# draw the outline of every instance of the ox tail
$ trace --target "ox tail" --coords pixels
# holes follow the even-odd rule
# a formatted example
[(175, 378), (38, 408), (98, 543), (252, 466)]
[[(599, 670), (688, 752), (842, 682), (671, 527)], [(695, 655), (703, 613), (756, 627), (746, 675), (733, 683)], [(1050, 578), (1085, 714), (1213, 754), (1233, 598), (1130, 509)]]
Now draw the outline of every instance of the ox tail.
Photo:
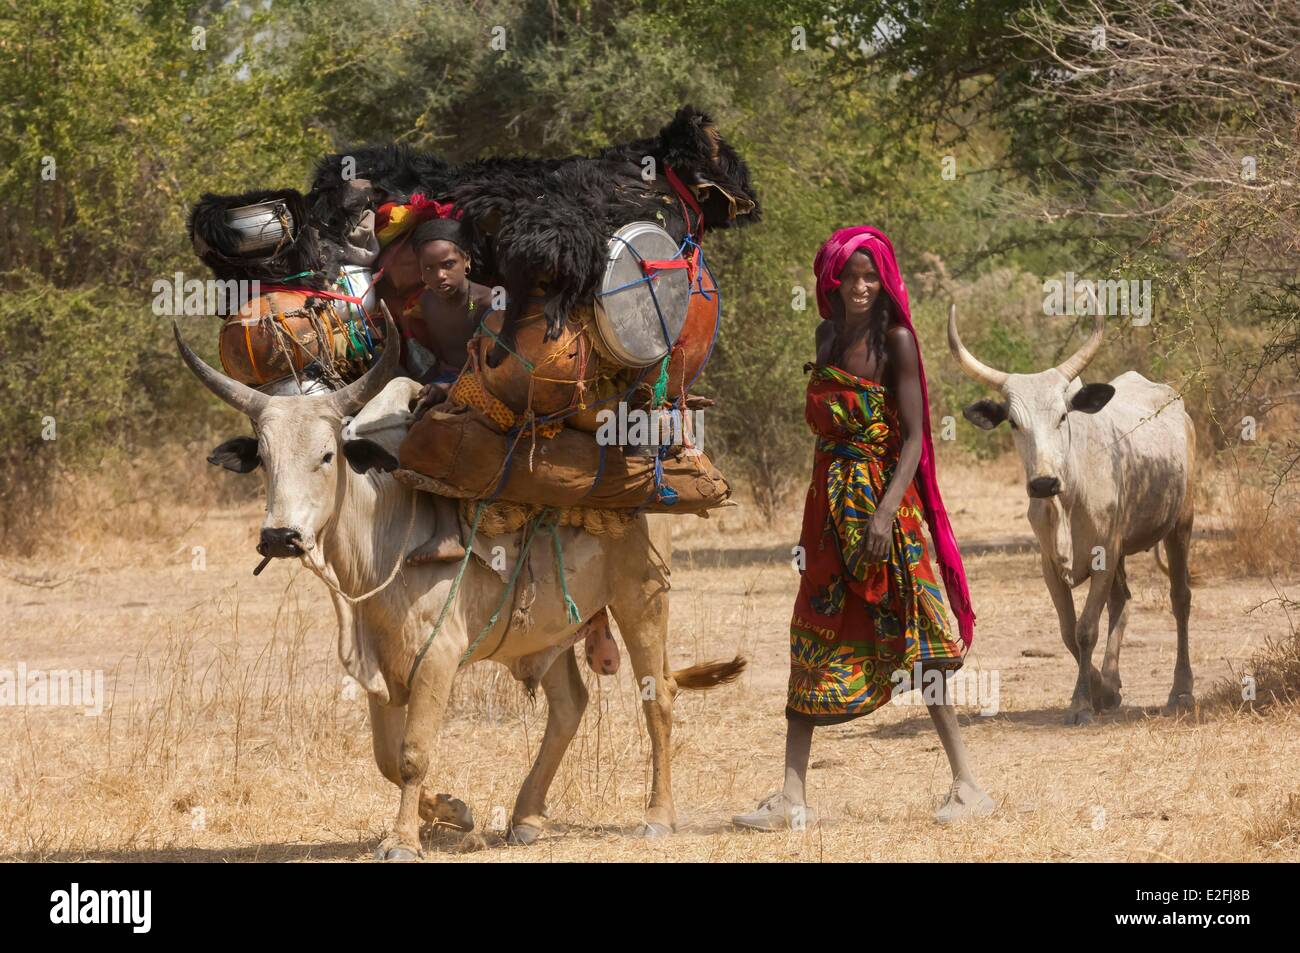
[(673, 672), (672, 677), (679, 689), (693, 691), (704, 691), (735, 681), (743, 672), (747, 666), (747, 660), (739, 655), (729, 661), (710, 661)]
[[(1161, 558), (1161, 548), (1163, 544), (1163, 540), (1153, 545), (1152, 550), (1156, 564), (1160, 571), (1168, 578), (1170, 574), (1168, 566)], [(1189, 586), (1194, 586), (1199, 585), (1200, 579), (1199, 574), (1189, 567), (1188, 572), (1188, 582)]]

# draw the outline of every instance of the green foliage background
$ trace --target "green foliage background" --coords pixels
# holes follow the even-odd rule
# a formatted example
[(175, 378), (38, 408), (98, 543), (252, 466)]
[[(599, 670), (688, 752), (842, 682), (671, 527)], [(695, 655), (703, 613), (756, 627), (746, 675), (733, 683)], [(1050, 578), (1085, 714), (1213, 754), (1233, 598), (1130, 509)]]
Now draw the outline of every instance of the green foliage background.
[[(966, 340), (988, 362), (1016, 371), (1044, 366), (1078, 342), (1074, 321), (1042, 317), (1041, 275), (1134, 268), (1124, 237), (1026, 217), (1004, 198), (1008, 187), (1048, 188), (1041, 169), (1054, 163), (1048, 117), (1033, 114), (1020, 89), (1027, 68), (998, 37), (1023, 3), (843, 3), (833, 25), (826, 5), (798, 0), (628, 0), (478, 0), (432, 4), (410, 0), (278, 0), (258, 4), (162, 0), (4, 0), (0, 28), (0, 525), (13, 530), (16, 512), (36, 513), (58, 474), (92, 470), (112, 454), (146, 454), (163, 443), (192, 443), (247, 426), (197, 387), (176, 359), (169, 320), (151, 313), (152, 282), (176, 272), (206, 277), (185, 238), (184, 215), (201, 192), (305, 186), (312, 162), (325, 151), (357, 142), (395, 140), (438, 151), (453, 161), (494, 154), (565, 155), (655, 131), (685, 101), (706, 108), (750, 163), (766, 212), (760, 226), (708, 236), (705, 252), (724, 293), (724, 327), (702, 389), (719, 399), (708, 429), (712, 449), (734, 481), (770, 510), (804, 474), (810, 449), (802, 421), (802, 363), (811, 356), (816, 314), (810, 263), (819, 244), (836, 227), (869, 222), (893, 236), (912, 295), (937, 417), (956, 416), (960, 443), (985, 454), (1006, 446), (960, 421), (960, 406), (983, 394), (955, 373), (943, 339), (948, 301), (958, 301)], [(1176, 375), (1188, 366), (1176, 325), (1159, 337), (1126, 334), (1110, 343), (1096, 374), (1136, 364)], [(892, 22), (869, 70), (846, 59), (852, 27)], [(181, 318), (182, 330), (209, 356), (217, 329), (209, 319)], [(971, 92), (950, 111), (934, 108), (939, 88)], [(42, 439), (45, 418), (57, 421), (57, 440)], [(956, 162), (956, 178), (941, 175), (946, 155)]]

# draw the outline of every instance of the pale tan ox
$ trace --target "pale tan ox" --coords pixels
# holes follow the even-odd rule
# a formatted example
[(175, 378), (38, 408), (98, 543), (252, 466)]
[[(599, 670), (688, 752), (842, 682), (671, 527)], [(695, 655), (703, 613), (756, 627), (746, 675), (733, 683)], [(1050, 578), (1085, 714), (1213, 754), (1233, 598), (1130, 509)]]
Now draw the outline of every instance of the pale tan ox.
[[(960, 342), (954, 306), (949, 313), (948, 344), (965, 374), (1002, 394), (1002, 401), (981, 400), (965, 408), (964, 417), (985, 430), (1008, 421), (1025, 469), (1029, 521), (1039, 541), (1042, 574), (1057, 612), (1062, 638), (1078, 665), (1075, 690), (1064, 720), (1068, 724), (1087, 724), (1094, 712), (1114, 708), (1122, 702), (1119, 660), (1130, 594), (1126, 579), (1125, 558), (1164, 543), (1169, 556), (1170, 593), (1177, 634), (1177, 653), (1168, 705), (1175, 710), (1193, 705), (1193, 680), (1188, 644), (1190, 601), (1189, 548), (1194, 516), (1193, 496), (1194, 428), (1178, 392), (1130, 370), (1108, 383), (1083, 384), (1079, 377), (1101, 347), (1105, 319), (1097, 314), (1092, 335), (1078, 351), (1057, 367), (1032, 374), (1013, 374), (991, 368), (974, 357)], [(1101, 672), (1091, 665), (1103, 607), (1108, 611), (1108, 638)], [(1085, 604), (1077, 619), (1071, 589), (1090, 581)]]
[[(176, 333), (182, 359), (209, 390), (251, 418), (257, 438), (227, 440), (208, 460), (241, 473), (262, 465), (268, 498), (259, 550), (265, 556), (296, 557), (329, 584), (339, 626), (339, 655), (344, 667), (368, 692), (374, 751), (379, 770), (402, 791), (393, 834), (378, 847), (383, 860), (410, 860), (420, 855), (419, 821), (451, 820), (463, 828), (472, 826), (461, 804), (425, 789), (431, 751), (463, 653), (487, 623), (505, 587), (497, 574), (471, 557), (446, 618), (411, 679), (412, 665), (448, 599), (458, 563), (403, 567), (390, 584), (356, 605), (335, 590), (358, 597), (383, 584), (413, 543), (430, 537), (434, 519), (431, 496), (404, 487), (385, 472), (358, 473), (344, 463), (342, 428), (394, 375), (398, 349), (390, 347), (364, 377), (338, 392), (317, 396), (268, 397), (208, 367)], [(670, 741), (673, 701), (680, 689), (707, 689), (736, 677), (745, 665), (742, 659), (670, 672), (667, 665), (670, 529), (665, 516), (648, 521), (643, 515), (618, 542), (576, 530), (560, 530), (569, 593), (586, 618), (607, 606), (619, 626), (643, 701), (651, 747), (652, 781), (642, 834), (655, 837), (675, 830), (676, 816), (671, 790)], [(538, 679), (548, 701), (548, 717), (537, 757), (518, 793), (510, 821), (511, 841), (530, 844), (543, 831), (546, 793), (578, 726), (588, 698), (571, 646), (580, 626), (567, 621), (549, 533), (535, 542), (529, 626), (511, 625), (513, 604), (509, 602), (468, 661), (493, 658), (527, 679)], [(386, 340), (397, 340), (390, 318)]]

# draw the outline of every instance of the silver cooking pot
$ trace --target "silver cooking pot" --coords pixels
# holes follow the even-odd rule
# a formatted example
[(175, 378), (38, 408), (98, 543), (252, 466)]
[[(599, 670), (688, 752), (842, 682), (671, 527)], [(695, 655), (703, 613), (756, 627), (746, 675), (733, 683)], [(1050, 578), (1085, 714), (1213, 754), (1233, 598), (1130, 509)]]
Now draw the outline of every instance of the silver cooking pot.
[(235, 251), (240, 254), (249, 254), (273, 249), (293, 240), (295, 223), (286, 203), (282, 201), (271, 201), (230, 209), (226, 214), (227, 224), (240, 235)]

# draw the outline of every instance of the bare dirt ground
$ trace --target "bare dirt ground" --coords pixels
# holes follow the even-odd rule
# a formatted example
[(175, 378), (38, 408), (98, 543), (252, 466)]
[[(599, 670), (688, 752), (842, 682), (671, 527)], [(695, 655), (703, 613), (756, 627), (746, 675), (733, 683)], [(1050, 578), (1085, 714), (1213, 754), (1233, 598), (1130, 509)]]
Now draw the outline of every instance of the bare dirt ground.
[[(817, 731), (809, 795), (825, 821), (805, 833), (758, 835), (733, 831), (727, 818), (780, 786), (788, 620), (797, 579), (790, 560), (798, 513), (772, 529), (741, 508), (707, 521), (684, 517), (676, 530), (672, 606), (674, 664), (744, 654), (751, 667), (737, 684), (678, 700), (672, 774), (681, 824), (675, 837), (649, 843), (630, 836), (649, 790), (648, 747), (629, 665), (607, 679), (587, 673), (593, 701), (550, 795), (553, 830), (531, 848), (505, 848), (490, 832), (504, 821), (540, 738), (546, 702), (530, 702), (504, 669), (487, 662), (462, 674), (431, 773), (431, 787), (466, 799), (487, 836), (474, 852), (449, 830), (429, 833), (425, 855), (439, 861), (649, 860), (1279, 860), (1300, 858), (1300, 710), (1282, 705), (1256, 715), (1214, 706), (1178, 719), (1161, 713), (1172, 679), (1175, 641), (1165, 579), (1148, 555), (1128, 561), (1134, 599), (1122, 659), (1124, 705), (1087, 728), (1061, 724), (1075, 678), (1033, 552), (983, 551), (987, 542), (1029, 537), (1021, 475), (1012, 461), (943, 472), (946, 497), (964, 550), (980, 624), (966, 670), (997, 681), (997, 714), (962, 707), (964, 732), (980, 777), (999, 803), (995, 816), (946, 829), (930, 821), (949, 784), (945, 759), (923, 707), (903, 699), (862, 720)], [(372, 763), (364, 697), (345, 681), (335, 654), (335, 620), (322, 585), (296, 563), (276, 562), (258, 579), (251, 577), (260, 506), (212, 507), (152, 517), (164, 527), (152, 541), (102, 539), (72, 549), (62, 559), (8, 560), (0, 587), (0, 668), (103, 669), (108, 699), (99, 718), (59, 707), (0, 707), (0, 859), (212, 861), (368, 859), (394, 818), (398, 796)], [(1291, 628), (1273, 596), (1300, 588), (1300, 579), (1239, 576), (1226, 543), (1202, 539), (1195, 544), (1191, 648), (1198, 695), (1248, 669), (1248, 657)]]

